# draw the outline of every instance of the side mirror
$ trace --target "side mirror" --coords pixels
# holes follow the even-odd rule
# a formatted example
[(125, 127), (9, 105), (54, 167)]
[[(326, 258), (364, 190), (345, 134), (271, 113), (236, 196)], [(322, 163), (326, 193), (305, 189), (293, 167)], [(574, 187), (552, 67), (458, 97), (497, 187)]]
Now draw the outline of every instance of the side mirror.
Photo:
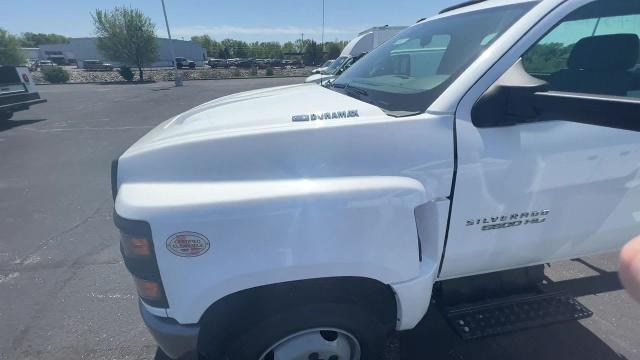
[(477, 128), (498, 127), (509, 126), (521, 123), (536, 121), (539, 115), (536, 109), (535, 93), (548, 92), (548, 83), (537, 78), (533, 77), (526, 72), (520, 59), (478, 99), (471, 112), (472, 122)]

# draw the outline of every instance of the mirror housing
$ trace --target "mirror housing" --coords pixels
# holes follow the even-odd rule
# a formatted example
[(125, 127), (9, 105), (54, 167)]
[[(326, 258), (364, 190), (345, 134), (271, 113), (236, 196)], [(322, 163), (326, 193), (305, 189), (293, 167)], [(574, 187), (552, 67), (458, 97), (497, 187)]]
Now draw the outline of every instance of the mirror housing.
[(539, 115), (535, 105), (535, 93), (548, 92), (548, 83), (532, 76), (526, 72), (520, 59), (477, 100), (471, 111), (472, 123), (479, 128), (512, 126), (521, 123), (526, 123), (536, 121)]

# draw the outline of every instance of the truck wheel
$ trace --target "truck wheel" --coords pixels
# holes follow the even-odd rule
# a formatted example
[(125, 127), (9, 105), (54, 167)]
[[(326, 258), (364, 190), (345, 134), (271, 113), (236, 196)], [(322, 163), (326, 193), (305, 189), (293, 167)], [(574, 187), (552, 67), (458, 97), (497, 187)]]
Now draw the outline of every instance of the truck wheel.
[(293, 309), (284, 313), (274, 315), (252, 326), (231, 348), (227, 355), (227, 359), (248, 360), (370, 360), (380, 359), (386, 339), (385, 327), (377, 320), (375, 315), (357, 306), (345, 304), (324, 304), (320, 305), (311, 305)]
[(3, 121), (8, 120), (13, 116), (13, 112), (0, 112), (0, 121)]

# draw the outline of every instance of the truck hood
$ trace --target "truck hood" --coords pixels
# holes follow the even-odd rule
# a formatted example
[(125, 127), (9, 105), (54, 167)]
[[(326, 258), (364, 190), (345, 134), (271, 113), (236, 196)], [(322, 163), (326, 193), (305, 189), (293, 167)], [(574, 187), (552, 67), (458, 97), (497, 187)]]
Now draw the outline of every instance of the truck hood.
[[(240, 93), (220, 98), (198, 106), (162, 123), (134, 144), (125, 154), (145, 150), (149, 148), (206, 139), (261, 133), (267, 131), (287, 130), (291, 128), (312, 128), (310, 125), (313, 113), (327, 123), (343, 122), (349, 120), (364, 120), (374, 117), (386, 116), (383, 111), (372, 105), (314, 84), (295, 85), (263, 89)], [(293, 116), (309, 115), (309, 121), (293, 121)], [(343, 116), (350, 111), (357, 111), (357, 116)], [(327, 113), (333, 118), (327, 120)]]

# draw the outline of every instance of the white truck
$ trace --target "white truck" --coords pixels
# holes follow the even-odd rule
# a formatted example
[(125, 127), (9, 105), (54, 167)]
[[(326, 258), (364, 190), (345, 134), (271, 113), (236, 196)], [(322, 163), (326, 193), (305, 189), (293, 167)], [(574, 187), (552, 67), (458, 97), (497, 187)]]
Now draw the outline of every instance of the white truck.
[(350, 41), (345, 47), (338, 58), (335, 59), (332, 64), (325, 69), (306, 78), (305, 83), (323, 84), (334, 79), (365, 54), (384, 43), (406, 27), (402, 26), (387, 26), (373, 27), (363, 31), (355, 38)]
[(9, 120), (15, 112), (27, 110), (34, 105), (46, 102), (46, 100), (41, 98), (37, 90), (36, 85), (29, 71), (28, 67), (24, 66), (0, 66), (0, 121)]
[(165, 354), (173, 359), (196, 353), (207, 359), (378, 359), (387, 333), (414, 328), (431, 306), (441, 306), (452, 326), (464, 338), (475, 338), (557, 321), (588, 317), (591, 312), (569, 295), (535, 291), (541, 264), (617, 250), (640, 231), (640, 81), (635, 70), (639, 56), (640, 0), (494, 0), (458, 6), (411, 26), (357, 62), (329, 87), (304, 84), (251, 91), (214, 100), (167, 120), (138, 141), (112, 164), (112, 189), (115, 201), (115, 223), (122, 233), (121, 246), (125, 264), (135, 278), (142, 317)]

